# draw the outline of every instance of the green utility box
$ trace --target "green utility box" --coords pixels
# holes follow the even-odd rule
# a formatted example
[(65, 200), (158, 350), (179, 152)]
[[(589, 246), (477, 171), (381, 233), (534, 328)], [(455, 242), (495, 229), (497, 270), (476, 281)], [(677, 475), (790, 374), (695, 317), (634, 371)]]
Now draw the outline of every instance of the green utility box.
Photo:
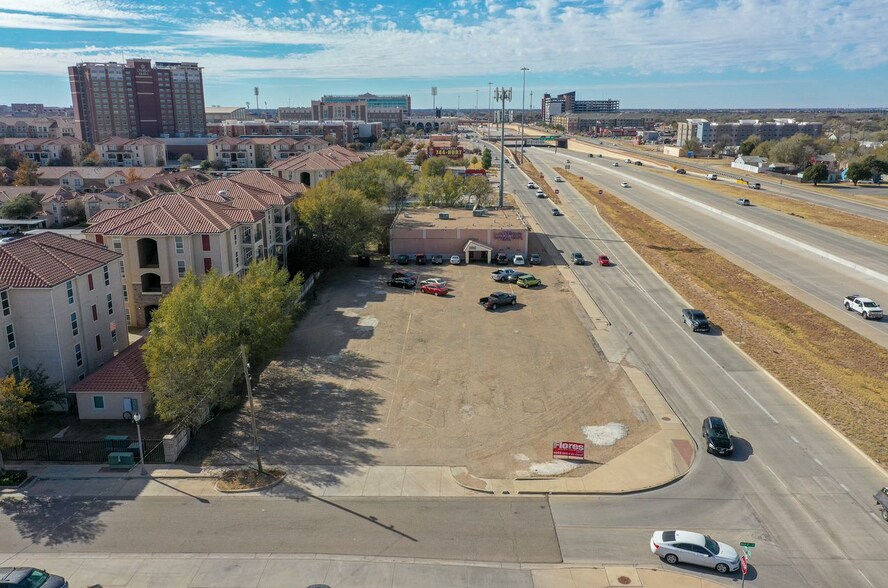
[(133, 467), (135, 463), (134, 453), (130, 452), (113, 452), (109, 454), (108, 459), (109, 466), (113, 469), (129, 469)]

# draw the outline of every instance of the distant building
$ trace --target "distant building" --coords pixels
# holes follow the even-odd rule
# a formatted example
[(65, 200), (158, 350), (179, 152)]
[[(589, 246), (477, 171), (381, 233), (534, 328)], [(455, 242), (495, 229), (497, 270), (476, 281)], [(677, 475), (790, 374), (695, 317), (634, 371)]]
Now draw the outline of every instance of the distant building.
[(314, 151), (279, 161), (274, 162), (271, 166), (272, 173), (280, 178), (295, 182), (299, 182), (308, 187), (313, 186), (322, 180), (331, 177), (337, 172), (351, 164), (366, 160), (369, 156), (365, 153), (354, 152), (340, 146), (334, 145), (321, 150)]
[(109, 137), (136, 138), (143, 135), (153, 137), (184, 137), (201, 136), (206, 133), (206, 125), (202, 73), (197, 63), (176, 63), (158, 62), (152, 67), (150, 59), (129, 59), (125, 64), (84, 62), (68, 68), (78, 137), (93, 144)]
[(127, 183), (127, 178), (134, 175), (140, 179), (147, 179), (164, 172), (163, 167), (132, 167), (124, 170), (118, 167), (70, 167), (52, 166), (39, 169), (38, 185), (47, 186), (62, 186), (78, 192), (100, 192), (110, 187), (123, 185)]
[(246, 120), (247, 116), (247, 112), (245, 107), (205, 107), (206, 123), (216, 123), (228, 120)]
[(33, 117), (22, 118), (10, 116), (0, 116), (0, 137), (17, 138), (57, 138), (65, 136), (76, 137), (74, 118), (56, 117)]
[(313, 100), (311, 105), (312, 119), (319, 121), (365, 121), (371, 123), (380, 123), (386, 128), (393, 128), (401, 126), (404, 118), (411, 116), (411, 97), (407, 95), (376, 95), (367, 93), (360, 95), (325, 95), (319, 100)]
[(141, 137), (134, 139), (118, 137), (111, 137), (95, 144), (96, 150), (100, 156), (101, 164), (107, 166), (127, 167), (156, 166), (165, 166), (167, 162), (166, 153), (166, 147), (163, 141), (149, 137)]
[(284, 137), (241, 138), (227, 137), (221, 137), (208, 142), (208, 160), (221, 160), (229, 169), (267, 167), (277, 161), (328, 147), (328, 143), (322, 139), (317, 137), (296, 138)]
[(312, 107), (280, 107), (278, 110), (278, 119), (281, 121), (306, 121), (313, 120)]
[(85, 142), (70, 136), (58, 137), (60, 138), (26, 139), (15, 139), (5, 138), (0, 140), (0, 144), (8, 146), (20, 153), (24, 157), (42, 166), (57, 164), (61, 162), (71, 164), (75, 160), (79, 160), (87, 154), (88, 146)]
[(820, 122), (798, 122), (794, 119), (784, 118), (775, 119), (771, 121), (762, 121), (755, 119), (742, 119), (737, 122), (729, 123), (711, 123), (707, 119), (693, 118), (678, 123), (676, 144), (681, 146), (692, 137), (697, 139), (702, 145), (711, 146), (720, 143), (730, 146), (737, 146), (753, 135), (757, 135), (764, 141), (772, 140), (777, 141), (801, 134), (817, 137), (822, 134), (823, 126)]
[(588, 113), (567, 113), (555, 116), (550, 119), (550, 124), (562, 126), (569, 133), (590, 133), (598, 135), (635, 135), (640, 131), (652, 130), (654, 122), (653, 117), (643, 115), (639, 113)]
[(620, 101), (609, 99), (603, 100), (588, 100), (580, 101), (576, 100), (576, 92), (572, 91), (552, 97), (548, 94), (543, 95), (541, 106), (541, 113), (543, 120), (551, 124), (559, 124), (552, 122), (552, 118), (565, 114), (604, 113), (620, 113)]

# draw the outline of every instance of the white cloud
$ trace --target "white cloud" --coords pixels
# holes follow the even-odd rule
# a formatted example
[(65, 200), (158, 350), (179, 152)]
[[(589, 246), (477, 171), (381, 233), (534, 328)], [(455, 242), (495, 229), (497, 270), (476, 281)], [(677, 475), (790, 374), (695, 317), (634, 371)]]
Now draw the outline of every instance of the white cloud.
[(112, 32), (127, 34), (155, 34), (159, 31), (146, 28), (122, 27), (115, 23), (81, 19), (67, 18), (30, 14), (7, 12), (0, 10), (0, 28), (15, 29), (26, 29), (60, 31), (74, 30), (79, 31)]
[(155, 8), (142, 3), (117, 2), (110, 0), (0, 0), (0, 9), (6, 9), (39, 14), (49, 14), (122, 20), (137, 20), (142, 18), (149, 12), (153, 12)]

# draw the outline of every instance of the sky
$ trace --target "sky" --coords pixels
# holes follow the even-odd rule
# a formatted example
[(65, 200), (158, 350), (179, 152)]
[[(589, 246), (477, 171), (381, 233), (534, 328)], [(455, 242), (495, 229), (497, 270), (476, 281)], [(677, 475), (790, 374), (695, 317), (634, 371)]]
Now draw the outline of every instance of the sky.
[(206, 105), (255, 105), (254, 86), (260, 87), (259, 107), (304, 106), (326, 94), (411, 94), (414, 108), (432, 108), (431, 87), (438, 87), (436, 106), (487, 109), (491, 87), (513, 88), (512, 109), (524, 105), (538, 104), (543, 93), (577, 92), (577, 99), (619, 99), (623, 108), (888, 108), (888, 13), (883, 0), (432, 0), (378, 2), (374, 0), (191, 0), (184, 2), (149, 0), (0, 0), (0, 103), (35, 102), (58, 106), (71, 105), (66, 67), (82, 61), (119, 61), (137, 57), (163, 61), (196, 61), (203, 67)]

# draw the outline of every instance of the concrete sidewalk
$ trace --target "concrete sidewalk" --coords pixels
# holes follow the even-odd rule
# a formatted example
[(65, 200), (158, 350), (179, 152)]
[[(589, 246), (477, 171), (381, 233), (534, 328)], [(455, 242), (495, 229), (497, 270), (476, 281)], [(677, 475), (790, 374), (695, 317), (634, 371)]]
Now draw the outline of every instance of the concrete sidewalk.
[(394, 588), (404, 586), (430, 588), (606, 588), (626, 586), (640, 588), (719, 588), (727, 585), (701, 577), (656, 567), (640, 566), (583, 566), (450, 562), (401, 558), (343, 557), (316, 555), (222, 554), (119, 554), (88, 553), (78, 554), (46, 553), (42, 554), (0, 554), (0, 562), (7, 566), (34, 566), (65, 577), (73, 588), (158, 588), (271, 588), (280, 587), (293, 588), (319, 584), (335, 588)]

